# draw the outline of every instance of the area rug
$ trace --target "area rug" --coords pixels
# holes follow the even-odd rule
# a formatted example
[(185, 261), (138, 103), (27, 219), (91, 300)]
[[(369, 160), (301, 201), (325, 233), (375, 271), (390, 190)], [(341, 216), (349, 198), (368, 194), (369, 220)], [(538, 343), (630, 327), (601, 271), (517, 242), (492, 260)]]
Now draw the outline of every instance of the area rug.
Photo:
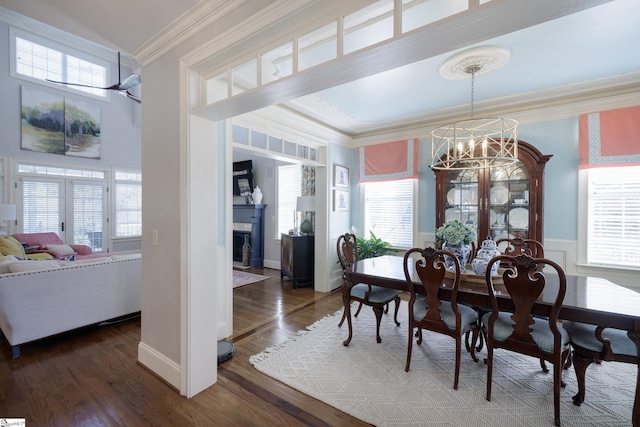
[[(357, 418), (378, 426), (553, 426), (553, 373), (543, 374), (538, 360), (499, 349), (494, 352), (494, 369), (491, 401), (486, 401), (486, 366), (482, 361), (487, 351), (479, 352), (480, 362), (475, 363), (463, 348), (458, 391), (452, 389), (455, 355), (453, 338), (425, 331), (423, 345), (414, 344), (410, 372), (405, 372), (408, 327), (406, 326), (407, 306), (403, 301), (399, 315), (401, 326), (396, 327), (390, 314), (383, 316), (381, 327), (382, 344), (375, 343), (375, 320), (372, 310), (366, 306), (354, 321), (354, 337), (347, 348), (342, 343), (348, 332), (346, 324), (338, 328), (342, 310), (317, 322), (276, 348), (270, 348), (250, 358), (250, 362), (260, 371), (296, 389)], [(563, 373), (567, 386), (561, 392), (561, 421), (563, 426), (630, 426), (637, 373), (635, 365), (609, 362), (591, 365), (587, 371), (586, 401), (579, 407), (572, 404), (572, 396), (578, 391), (573, 367)]]
[(233, 288), (262, 281), (270, 278), (270, 276), (266, 276), (249, 273), (241, 271), (233, 270)]

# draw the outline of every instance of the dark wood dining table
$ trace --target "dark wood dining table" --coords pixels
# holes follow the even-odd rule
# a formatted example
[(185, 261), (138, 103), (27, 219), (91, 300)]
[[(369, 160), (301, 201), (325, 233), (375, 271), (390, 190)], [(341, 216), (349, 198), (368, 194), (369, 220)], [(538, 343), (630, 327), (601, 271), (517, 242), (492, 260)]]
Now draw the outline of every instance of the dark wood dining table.
[[(567, 275), (567, 290), (559, 316), (563, 320), (568, 320), (625, 330), (636, 345), (640, 355), (640, 293), (613, 283), (606, 279), (594, 277), (573, 276)], [(351, 308), (349, 302), (350, 289), (355, 283), (365, 283), (408, 292), (403, 266), (403, 257), (390, 255), (378, 257), (365, 259), (353, 263), (344, 273), (343, 298), (349, 330), (348, 338), (344, 342), (344, 346), (348, 345), (352, 337)], [(481, 277), (463, 273), (458, 293), (458, 302), (489, 310), (490, 303), (486, 283)], [(557, 274), (545, 274), (547, 284), (543, 293), (533, 308), (533, 314), (543, 316), (548, 315), (557, 291), (558, 279)], [(638, 372), (632, 422), (634, 427), (640, 427), (640, 368)], [(512, 302), (500, 284), (495, 285), (500, 310), (510, 311), (514, 309)], [(419, 290), (422, 286), (413, 266), (410, 272), (412, 281)], [(451, 297), (451, 289), (447, 283), (442, 284), (442, 299)]]

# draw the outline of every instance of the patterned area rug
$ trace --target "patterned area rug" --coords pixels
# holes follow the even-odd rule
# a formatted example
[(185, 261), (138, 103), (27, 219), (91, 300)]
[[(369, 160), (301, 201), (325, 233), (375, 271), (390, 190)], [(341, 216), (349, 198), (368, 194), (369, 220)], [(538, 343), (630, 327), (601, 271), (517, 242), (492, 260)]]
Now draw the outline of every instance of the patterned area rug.
[[(486, 355), (486, 349), (479, 353), (480, 362), (475, 363), (463, 347), (459, 388), (453, 391), (454, 343), (452, 338), (425, 331), (423, 345), (414, 344), (410, 372), (405, 372), (407, 341), (407, 304), (403, 302), (399, 311), (400, 328), (394, 325), (391, 314), (384, 315), (381, 326), (382, 344), (375, 343), (375, 318), (370, 307), (364, 307), (354, 323), (354, 336), (348, 348), (341, 344), (347, 336), (347, 326), (337, 327), (342, 310), (317, 322), (276, 348), (270, 348), (250, 358), (250, 362), (260, 371), (361, 420), (380, 426), (553, 426), (553, 381), (551, 369), (547, 375), (541, 371), (538, 360), (499, 349), (494, 352), (494, 370), (491, 402), (486, 401), (486, 366), (482, 361)], [(580, 407), (573, 405), (571, 397), (578, 391), (573, 367), (563, 373), (567, 386), (561, 392), (561, 421), (563, 426), (630, 426), (637, 372), (635, 365), (609, 362), (591, 365), (587, 371), (586, 401)]]
[(233, 270), (233, 288), (262, 281), (270, 278), (270, 276), (266, 276), (249, 273), (235, 270)]

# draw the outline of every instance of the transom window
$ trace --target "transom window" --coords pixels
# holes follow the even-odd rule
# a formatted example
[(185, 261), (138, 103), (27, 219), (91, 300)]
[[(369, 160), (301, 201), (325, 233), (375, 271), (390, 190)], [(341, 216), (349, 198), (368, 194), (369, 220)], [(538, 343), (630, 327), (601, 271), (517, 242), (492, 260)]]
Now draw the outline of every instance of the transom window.
[[(42, 81), (51, 80), (93, 86), (106, 87), (107, 65), (98, 60), (92, 59), (85, 55), (74, 54), (71, 50), (50, 41), (25, 33), (13, 31), (15, 71), (16, 76), (20, 76)], [(65, 88), (90, 94), (102, 98), (107, 98), (107, 91), (88, 87), (76, 86), (59, 86)]]

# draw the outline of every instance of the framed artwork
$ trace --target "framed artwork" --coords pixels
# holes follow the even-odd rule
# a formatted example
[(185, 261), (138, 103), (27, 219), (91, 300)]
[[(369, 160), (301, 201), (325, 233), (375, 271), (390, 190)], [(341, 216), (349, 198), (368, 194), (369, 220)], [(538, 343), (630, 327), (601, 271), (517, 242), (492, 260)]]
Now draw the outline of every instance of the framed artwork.
[(100, 107), (93, 103), (71, 98), (22, 85), (21, 92), (21, 149), (25, 150), (87, 158), (100, 159), (101, 155), (100, 126), (101, 128)]
[(64, 96), (25, 86), (22, 86), (21, 91), (22, 98), (21, 111), (21, 148), (24, 150), (65, 155), (65, 135)]
[(348, 188), (349, 184), (349, 169), (346, 167), (338, 165), (334, 165), (334, 186), (337, 187)]
[(349, 192), (344, 190), (334, 190), (334, 211), (348, 211), (349, 201)]

